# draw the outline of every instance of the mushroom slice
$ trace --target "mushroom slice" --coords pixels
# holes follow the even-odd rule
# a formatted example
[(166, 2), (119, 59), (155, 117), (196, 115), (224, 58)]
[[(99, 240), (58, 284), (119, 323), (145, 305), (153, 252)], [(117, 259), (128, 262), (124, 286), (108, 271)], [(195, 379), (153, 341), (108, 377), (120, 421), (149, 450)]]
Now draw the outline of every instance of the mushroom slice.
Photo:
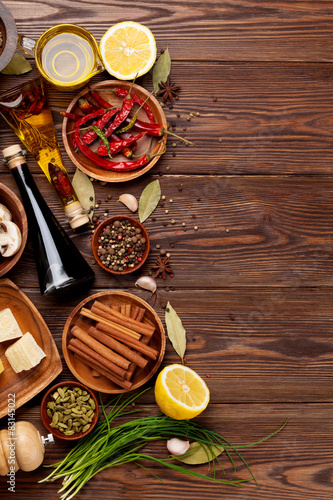
[(0, 203), (0, 221), (11, 221), (12, 219), (12, 215), (11, 213), (6, 206)]
[(0, 252), (3, 257), (10, 257), (16, 253), (19, 249), (22, 243), (22, 239), (21, 232), (19, 228), (14, 222), (10, 221), (0, 221), (0, 245), (1, 247)]

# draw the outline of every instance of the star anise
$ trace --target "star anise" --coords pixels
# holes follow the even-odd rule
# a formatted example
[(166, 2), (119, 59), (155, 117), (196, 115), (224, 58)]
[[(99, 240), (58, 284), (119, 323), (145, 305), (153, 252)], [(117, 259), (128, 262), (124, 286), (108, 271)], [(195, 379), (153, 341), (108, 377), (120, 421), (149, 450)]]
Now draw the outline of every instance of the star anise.
[(153, 265), (152, 268), (156, 270), (155, 274), (155, 278), (159, 277), (160, 276), (164, 279), (166, 279), (167, 272), (169, 274), (173, 274), (173, 270), (169, 267), (169, 263), (170, 257), (165, 258), (164, 261), (161, 257), (157, 257), (156, 265)]
[(168, 99), (173, 105), (173, 98), (180, 92), (181, 88), (181, 87), (175, 85), (171, 82), (169, 76), (164, 84), (164, 82), (159, 83), (160, 90), (157, 92), (157, 96), (162, 96), (162, 102), (166, 102)]

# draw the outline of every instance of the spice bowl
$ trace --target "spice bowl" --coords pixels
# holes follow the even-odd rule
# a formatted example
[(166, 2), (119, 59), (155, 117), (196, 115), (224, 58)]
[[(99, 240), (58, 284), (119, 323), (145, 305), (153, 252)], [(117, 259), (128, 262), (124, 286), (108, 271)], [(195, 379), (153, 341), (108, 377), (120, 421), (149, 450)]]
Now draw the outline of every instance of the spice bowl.
[[(116, 275), (125, 275), (137, 271), (145, 262), (148, 256), (150, 249), (150, 243), (148, 233), (144, 226), (134, 218), (122, 215), (117, 215), (104, 220), (101, 224), (97, 226), (92, 238), (92, 251), (95, 259), (102, 269)], [(116, 268), (110, 266), (102, 263), (105, 262), (112, 264), (114, 258), (117, 252), (122, 252), (119, 256), (120, 265), (115, 264)], [(125, 262), (125, 269), (121, 263), (123, 259)], [(115, 227), (118, 221), (119, 227)], [(124, 227), (126, 231), (124, 235), (123, 231)], [(112, 242), (108, 241), (112, 237)], [(106, 236), (105, 231), (108, 233)]]
[[(164, 357), (166, 341), (163, 325), (154, 309), (142, 299), (126, 292), (114, 291), (102, 291), (86, 298), (75, 307), (69, 316), (64, 327), (62, 339), (62, 350), (67, 365), (74, 377), (91, 389), (102, 393), (119, 394), (135, 390), (147, 383), (156, 373)], [(79, 350), (73, 350), (73, 344), (80, 345), (75, 338), (76, 336), (75, 330), (80, 330), (83, 342), (84, 336), (91, 337), (91, 328), (102, 329), (98, 324), (97, 314), (94, 319), (90, 319), (97, 301), (102, 306), (120, 308), (129, 319), (135, 317), (134, 312), (140, 310), (141, 317), (136, 316), (137, 320), (146, 327), (153, 329), (153, 334), (148, 338), (143, 335), (139, 341), (148, 349), (156, 353), (156, 357), (150, 357), (143, 351), (138, 351), (138, 347), (132, 343), (128, 344), (123, 340), (117, 340), (124, 344), (130, 345), (131, 349), (140, 353), (148, 361), (144, 367), (130, 365), (130, 369), (134, 369), (130, 378), (125, 374), (124, 379), (129, 382), (122, 387), (113, 379), (107, 376), (108, 373), (98, 372), (99, 368), (95, 366), (94, 353), (90, 352), (90, 357), (83, 357)], [(103, 345), (100, 354), (105, 355)], [(116, 353), (121, 352), (117, 349)]]
[[(97, 422), (99, 414), (98, 407), (98, 403), (95, 395), (88, 387), (77, 381), (66, 381), (57, 384), (50, 388), (45, 394), (42, 400), (40, 408), (41, 418), (46, 429), (56, 437), (63, 440), (71, 441), (79, 439), (89, 434), (93, 429)], [(89, 428), (85, 430), (86, 424), (90, 424)], [(62, 428), (67, 434), (58, 429)], [(57, 412), (58, 417), (54, 417)], [(76, 429), (81, 429), (77, 432), (76, 433)], [(54, 427), (51, 422), (54, 422)]]
[(17, 43), (18, 37), (16, 24), (14, 19), (11, 13), (7, 7), (0, 1), (0, 71), (4, 69), (9, 63), (13, 57), (17, 47)]
[(4, 275), (13, 268), (13, 267), (19, 260), (24, 250), (27, 241), (28, 233), (28, 226), (27, 217), (22, 203), (15, 193), (4, 184), (0, 183), (0, 204), (4, 205), (8, 209), (12, 216), (12, 220), (18, 227), (21, 233), (22, 241), (19, 250), (10, 257), (4, 257), (0, 254), (0, 277)]
[[(135, 179), (149, 171), (156, 163), (165, 150), (165, 145), (167, 141), (167, 136), (166, 132), (162, 137), (157, 137), (146, 135), (139, 139), (135, 151), (135, 156), (141, 156), (148, 151), (152, 157), (148, 163), (141, 167), (134, 170), (129, 170), (121, 172), (103, 168), (99, 166), (91, 159), (84, 155), (81, 151), (77, 151), (76, 145), (73, 141), (74, 121), (64, 116), (62, 128), (62, 135), (63, 141), (67, 154), (71, 160), (78, 168), (89, 176), (95, 179), (106, 182), (124, 182)], [(162, 108), (156, 98), (146, 89), (136, 84), (128, 81), (110, 80), (106, 80), (89, 86), (83, 89), (71, 102), (66, 110), (67, 113), (82, 114), (79, 105), (79, 100), (83, 98), (87, 98), (91, 100), (91, 90), (100, 93), (100, 96), (110, 104), (110, 107), (121, 107), (123, 101), (123, 97), (119, 97), (116, 93), (116, 89), (120, 89), (128, 92), (131, 88), (136, 95), (149, 106), (151, 112), (156, 126), (161, 125), (166, 131), (168, 127), (166, 118)], [(131, 118), (138, 109), (137, 119), (147, 122), (148, 118), (144, 109), (138, 110), (139, 106), (136, 103), (130, 113)], [(119, 153), (110, 161), (121, 162), (131, 161), (127, 157)], [(134, 135), (138, 134), (137, 130), (132, 132)]]

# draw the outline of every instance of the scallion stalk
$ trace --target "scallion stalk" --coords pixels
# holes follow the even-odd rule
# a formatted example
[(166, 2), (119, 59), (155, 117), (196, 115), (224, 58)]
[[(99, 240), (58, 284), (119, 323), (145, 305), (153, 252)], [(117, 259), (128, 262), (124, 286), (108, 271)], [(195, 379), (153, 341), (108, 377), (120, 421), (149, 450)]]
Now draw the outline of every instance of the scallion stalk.
[[(239, 446), (233, 446), (227, 439), (215, 432), (207, 429), (192, 420), (175, 420), (164, 415), (160, 415), (138, 418), (117, 426), (110, 426), (114, 419), (118, 417), (135, 413), (140, 410), (129, 410), (130, 406), (142, 393), (124, 399), (122, 402), (120, 395), (105, 406), (101, 399), (101, 417), (104, 417), (90, 434), (79, 441), (62, 461), (49, 466), (55, 468), (47, 477), (39, 482), (62, 480), (62, 488), (57, 492), (61, 494), (61, 500), (71, 500), (92, 477), (102, 470), (130, 462), (134, 462), (141, 467), (140, 461), (145, 460), (157, 463), (177, 471), (199, 478), (235, 486), (241, 486), (241, 482), (256, 481), (254, 476), (245, 460), (238, 450), (242, 448), (255, 445), (271, 437), (282, 430), (287, 421), (275, 432), (255, 443)], [(236, 467), (231, 454), (234, 453), (239, 458), (250, 473), (250, 477), (246, 479), (238, 479), (230, 480), (217, 478), (215, 474), (217, 461), (224, 473), (223, 467), (218, 457), (209, 461), (209, 456), (207, 452), (208, 464), (213, 464), (213, 476), (207, 476), (173, 462), (173, 458), (160, 459), (138, 452), (141, 448), (151, 440), (167, 439), (171, 437), (177, 437), (198, 442), (205, 450), (209, 449), (213, 458), (212, 446), (222, 447), (236, 473)], [(111, 407), (107, 415), (105, 410)]]

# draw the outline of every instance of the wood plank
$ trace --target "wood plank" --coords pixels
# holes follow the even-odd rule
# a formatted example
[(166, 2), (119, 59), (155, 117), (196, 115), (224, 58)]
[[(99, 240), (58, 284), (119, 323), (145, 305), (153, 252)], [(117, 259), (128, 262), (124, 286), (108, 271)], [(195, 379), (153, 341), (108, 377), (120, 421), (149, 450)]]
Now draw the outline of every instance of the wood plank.
[[(95, 265), (95, 287), (133, 287), (138, 276), (148, 273), (159, 253), (156, 244), (171, 254), (171, 265), (175, 277), (158, 281), (159, 287), (172, 286), (183, 288), (258, 287), (272, 286), (283, 287), (331, 286), (333, 269), (332, 250), (333, 233), (331, 225), (333, 177), (270, 177), (180, 176), (164, 175), (159, 178), (162, 192), (166, 198), (144, 224), (151, 238), (151, 252), (140, 272), (116, 278)], [(124, 186), (120, 184), (103, 186), (98, 182), (94, 183), (97, 201), (102, 201), (95, 213), (103, 220), (108, 215), (131, 213), (117, 201), (120, 194), (130, 191), (138, 200), (143, 189), (153, 178), (143, 177)], [(41, 176), (35, 176), (42, 193), (48, 198), (50, 207), (69, 233), (89, 263), (94, 263), (90, 243), (91, 229), (82, 234), (72, 234), (60, 206), (45, 178)], [(34, 274), (34, 256), (29, 242), (21, 260), (7, 276), (15, 282), (19, 280), (22, 287), (36, 287), (37, 283), (24, 269), (30, 270)], [(12, 177), (8, 174), (1, 179), (16, 191)], [(112, 194), (112, 200), (106, 201), (107, 194)], [(171, 224), (173, 218), (177, 223)]]
[[(333, 457), (332, 425), (332, 405), (300, 404), (263, 405), (233, 405), (223, 404), (211, 406), (196, 420), (203, 425), (222, 434), (235, 445), (253, 442), (275, 431), (289, 417), (290, 421), (281, 433), (259, 445), (240, 451), (246, 460), (258, 481), (259, 487), (252, 483), (245, 483), (242, 488), (220, 485), (192, 478), (150, 462), (143, 463), (149, 470), (145, 470), (134, 464), (129, 464), (104, 471), (88, 483), (79, 495), (88, 498), (96, 498), (103, 494), (107, 497), (112, 490), (112, 498), (120, 500), (134, 498), (138, 489), (142, 499), (157, 498), (161, 500), (172, 498), (177, 499), (196, 500), (221, 498), (228, 500), (278, 500), (282, 499), (299, 500), (321, 500), (329, 497), (331, 489), (331, 465)], [(45, 477), (50, 470), (41, 467), (32, 474), (18, 471), (16, 475), (16, 496), (31, 500), (37, 487), (37, 481)], [(71, 447), (57, 440), (55, 445), (46, 448), (45, 464), (50, 464), (63, 458)], [(57, 492), (61, 483), (46, 483), (38, 486), (38, 494), (41, 499), (55, 500), (59, 498)], [(23, 418), (33, 422), (44, 436), (45, 432), (39, 417), (38, 408), (17, 411), (18, 420)], [(167, 458), (165, 443), (161, 440), (152, 443), (145, 448), (145, 452), (160, 458)], [(237, 459), (237, 478), (248, 478), (249, 474)], [(231, 479), (235, 476), (225, 457), (221, 459), (226, 468), (227, 478)], [(7, 493), (5, 480), (0, 485), (0, 494), (4, 498)], [(195, 467), (198, 472), (207, 473), (207, 465)], [(152, 476), (150, 471), (158, 476), (163, 482)], [(156, 409), (152, 406), (149, 413), (155, 413)], [(219, 471), (216, 477), (223, 478), (223, 474)]]
[[(205, 379), (211, 391), (212, 403), (270, 402), (333, 402), (333, 395), (328, 389), (332, 376), (333, 346), (331, 335), (332, 312), (331, 307), (333, 295), (332, 288), (323, 290), (298, 288), (290, 289), (224, 289), (207, 291), (203, 290), (158, 290), (157, 300), (153, 301), (149, 292), (128, 287), (125, 291), (132, 293), (153, 305), (164, 325), (164, 308), (168, 300), (180, 316), (187, 333), (186, 363)], [(56, 298), (39, 296), (38, 291), (24, 290), (45, 319), (61, 353), (61, 341), (63, 328), (72, 309), (86, 296), (87, 292), (75, 294), (68, 292)], [(168, 340), (163, 366), (181, 361)], [(64, 370), (58, 379), (64, 381), (73, 377), (63, 361)], [(152, 396), (142, 398), (149, 403), (153, 403)], [(90, 294), (101, 290), (90, 290)]]
[(169, 43), (173, 59), (182, 61), (187, 60), (240, 61), (244, 60), (261, 61), (332, 61), (333, 45), (332, 28), (333, 12), (332, 1), (323, 1), (271, 2), (267, 0), (259, 3), (253, 0), (246, 2), (208, 0), (204, 2), (197, 0), (189, 2), (157, 2), (130, 1), (125, 4), (112, 5), (106, 0), (95, 2), (84, 2), (77, 0), (72, 0), (69, 5), (67, 0), (60, 0), (54, 5), (47, 2), (28, 2), (4, 0), (4, 4), (10, 9), (17, 23), (19, 33), (35, 38), (42, 34), (44, 30), (59, 22), (80, 24), (90, 30), (98, 41), (111, 25), (128, 19), (145, 24), (152, 30), (156, 38), (158, 49), (163, 48)]
[[(195, 142), (197, 147), (187, 147), (178, 140), (170, 136), (167, 143), (167, 151), (150, 173), (154, 174), (163, 173), (170, 167), (169, 174), (184, 174), (267, 175), (305, 174), (330, 175), (333, 161), (331, 127), (333, 114), (331, 80), (333, 75), (332, 68), (326, 64), (314, 64), (232, 63), (224, 64), (176, 62), (172, 65), (172, 79), (182, 87), (178, 102), (174, 101), (173, 109), (164, 107), (170, 130)], [(65, 111), (76, 92), (59, 92), (47, 86), (48, 95), (64, 163), (69, 172), (74, 172), (74, 166), (67, 156), (61, 139), (62, 117), (59, 111)], [(18, 140), (1, 117), (2, 130), (0, 141), (0, 150)], [(0, 91), (23, 82), (18, 76), (0, 80)], [(152, 90), (151, 77), (137, 81)], [(28, 156), (32, 171), (38, 172), (38, 164)], [(105, 72), (91, 81), (96, 82), (109, 79)], [(28, 78), (35, 78), (38, 74), (35, 68)], [(194, 75), (189, 79), (188, 74)]]

